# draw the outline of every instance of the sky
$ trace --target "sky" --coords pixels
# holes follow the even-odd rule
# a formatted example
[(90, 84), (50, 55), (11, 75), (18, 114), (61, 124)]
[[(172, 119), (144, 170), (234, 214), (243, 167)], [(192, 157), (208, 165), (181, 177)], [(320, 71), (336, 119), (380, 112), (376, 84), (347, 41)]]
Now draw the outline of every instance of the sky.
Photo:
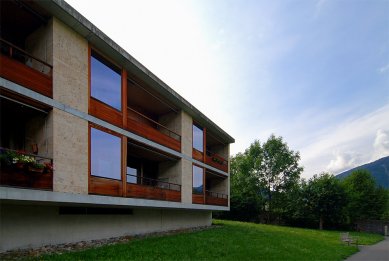
[(256, 139), (265, 142), (271, 134), (282, 136), (292, 150), (300, 152), (304, 179), (325, 171), (334, 174), (389, 155), (389, 0), (277, 0), (273, 1), (249, 0), (121, 0), (94, 0), (92, 6), (90, 0), (66, 0), (71, 5), (151, 71), (233, 137), (236, 141), (231, 146), (231, 154), (242, 152)]

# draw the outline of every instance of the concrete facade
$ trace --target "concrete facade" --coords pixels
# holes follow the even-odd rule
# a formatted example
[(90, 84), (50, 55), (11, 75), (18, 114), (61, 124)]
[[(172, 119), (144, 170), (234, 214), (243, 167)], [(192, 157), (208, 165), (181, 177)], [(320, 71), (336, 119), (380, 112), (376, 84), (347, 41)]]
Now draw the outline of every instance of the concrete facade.
[[(53, 17), (52, 21), (53, 35), (53, 98), (76, 109), (86, 113), (88, 112), (88, 45), (87, 41), (57, 19)], [(88, 122), (77, 117), (70, 115), (59, 110), (53, 109), (53, 139), (54, 147), (53, 160), (55, 163), (55, 173), (53, 183), (53, 191), (88, 194), (88, 176), (84, 174), (88, 173)]]
[[(18, 95), (26, 97), (51, 108), (45, 117), (35, 117), (30, 119), (26, 129), (28, 142), (27, 146), (38, 144), (39, 154), (52, 158), (54, 163), (53, 184), (53, 191), (0, 187), (0, 252), (12, 249), (73, 242), (186, 228), (211, 225), (212, 211), (224, 211), (229, 210), (228, 206), (192, 204), (192, 167), (194, 163), (225, 176), (225, 180), (215, 187), (218, 192), (229, 193), (229, 174), (192, 158), (192, 127), (194, 119), (205, 127), (213, 128), (228, 142), (233, 142), (232, 138), (145, 68), (63, 1), (54, 0), (36, 3), (53, 15), (47, 23), (26, 38), (26, 50), (43, 61), (53, 65), (52, 77), (53, 97), (47, 97), (31, 90), (27, 87), (0, 77), (0, 86)], [(146, 138), (114, 125), (89, 114), (89, 46), (92, 46), (127, 70), (143, 80), (151, 88), (177, 107), (178, 111), (160, 115), (158, 121), (181, 136), (181, 151), (171, 149)], [(158, 167), (158, 179), (181, 185), (181, 202), (174, 202), (88, 194), (89, 170), (89, 123), (93, 123), (121, 135), (124, 141), (127, 138), (171, 156), (178, 161), (161, 162)], [(116, 208), (133, 208), (133, 215), (59, 215), (59, 208), (64, 206), (74, 206)], [(27, 65), (47, 74), (47, 68), (33, 62)], [(229, 146), (217, 150), (228, 159)], [(122, 160), (123, 170), (126, 163)]]
[[(192, 162), (191, 162), (184, 158), (182, 158), (181, 161), (181, 186), (182, 184), (181, 191), (181, 199), (183, 203), (192, 203)], [(181, 130), (182, 135), (181, 140), (181, 152), (189, 157), (192, 157), (192, 127), (193, 121), (191, 117), (186, 112), (182, 111), (181, 114), (182, 121)]]
[(54, 147), (53, 158), (55, 171), (55, 175), (53, 177), (53, 191), (73, 193), (88, 194), (88, 123), (83, 120), (59, 110), (53, 108), (53, 138), (54, 136), (53, 143)]
[(133, 209), (133, 214), (123, 215), (60, 215), (58, 206), (26, 205), (14, 205), (2, 204), (0, 216), (0, 252), (6, 251), (10, 249), (21, 248), (29, 248), (38, 247), (43, 245), (67, 243), (74, 242), (140, 234), (202, 226), (210, 226), (212, 221), (212, 215), (210, 211), (173, 210), (151, 209), (143, 209), (139, 208)]

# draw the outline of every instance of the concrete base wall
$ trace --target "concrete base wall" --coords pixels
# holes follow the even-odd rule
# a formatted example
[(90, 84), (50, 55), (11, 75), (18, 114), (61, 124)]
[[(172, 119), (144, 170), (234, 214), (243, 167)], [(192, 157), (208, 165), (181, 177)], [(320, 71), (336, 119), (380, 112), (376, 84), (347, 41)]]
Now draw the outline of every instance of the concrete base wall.
[(163, 231), (203, 226), (210, 226), (212, 221), (212, 211), (177, 210), (145, 209), (133, 209), (133, 214), (129, 215), (59, 215), (59, 206), (13, 205), (1, 205), (0, 220), (0, 252), (15, 249), (37, 247), (41, 246), (99, 239)]

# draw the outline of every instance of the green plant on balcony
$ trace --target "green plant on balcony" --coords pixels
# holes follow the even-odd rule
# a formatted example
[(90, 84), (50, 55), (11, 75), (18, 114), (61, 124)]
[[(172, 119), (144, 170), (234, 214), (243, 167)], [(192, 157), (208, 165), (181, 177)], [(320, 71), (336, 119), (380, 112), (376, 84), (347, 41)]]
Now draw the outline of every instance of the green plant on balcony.
[(223, 164), (223, 161), (220, 159), (216, 157), (212, 157), (212, 161), (218, 163), (219, 164)]
[(31, 164), (35, 163), (35, 161), (34, 157), (26, 155), (21, 152), (16, 152), (10, 151), (10, 152), (13, 157), (12, 159), (12, 163), (16, 168), (21, 169), (22, 169)]
[(45, 169), (45, 165), (41, 163), (33, 162), (28, 165), (28, 169), (30, 172), (39, 173), (43, 173), (44, 169)]

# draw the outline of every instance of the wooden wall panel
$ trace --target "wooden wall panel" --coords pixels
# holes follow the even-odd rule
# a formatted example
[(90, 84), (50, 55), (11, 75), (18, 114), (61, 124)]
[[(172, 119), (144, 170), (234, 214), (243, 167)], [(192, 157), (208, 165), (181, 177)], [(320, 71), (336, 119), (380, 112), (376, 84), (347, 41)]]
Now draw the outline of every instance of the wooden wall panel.
[(115, 180), (103, 178), (98, 177), (90, 176), (89, 183), (89, 194), (107, 195), (114, 196), (122, 196), (122, 181), (120, 180)]
[(39, 189), (46, 190), (53, 190), (53, 173), (33, 173), (26, 170), (6, 169), (2, 168), (0, 171), (0, 185), (19, 187)]
[(213, 205), (228, 206), (228, 199), (224, 198), (218, 198), (214, 197), (206, 196), (206, 204), (209, 205)]
[(192, 203), (197, 204), (204, 204), (204, 195), (197, 194), (193, 194), (192, 197)]
[(110, 123), (119, 127), (123, 127), (122, 114), (121, 112), (91, 97), (90, 98), (90, 102), (89, 113), (94, 116)]
[(169, 190), (151, 186), (140, 185), (136, 184), (127, 183), (127, 189), (126, 193), (127, 197), (138, 198), (150, 199), (157, 200), (163, 200), (179, 202), (181, 201), (181, 193), (182, 192), (178, 191)]
[(141, 122), (136, 121), (130, 118), (128, 118), (127, 128), (128, 130), (153, 141), (170, 148), (177, 151), (181, 152), (181, 142), (159, 131), (152, 127)]
[(51, 75), (48, 75), (38, 71), (22, 63), (3, 55), (0, 55), (0, 76), (21, 85), (39, 93), (52, 98), (52, 79)]
[(197, 160), (203, 162), (203, 153), (202, 153), (199, 151), (195, 149), (192, 149), (192, 157)]
[(221, 161), (223, 161), (225, 160), (221, 157), (216, 155), (212, 156), (210, 156), (206, 155), (205, 159), (205, 163), (209, 165), (225, 172), (228, 172), (228, 165), (218, 163), (218, 162), (213, 160), (213, 156), (214, 157)]

